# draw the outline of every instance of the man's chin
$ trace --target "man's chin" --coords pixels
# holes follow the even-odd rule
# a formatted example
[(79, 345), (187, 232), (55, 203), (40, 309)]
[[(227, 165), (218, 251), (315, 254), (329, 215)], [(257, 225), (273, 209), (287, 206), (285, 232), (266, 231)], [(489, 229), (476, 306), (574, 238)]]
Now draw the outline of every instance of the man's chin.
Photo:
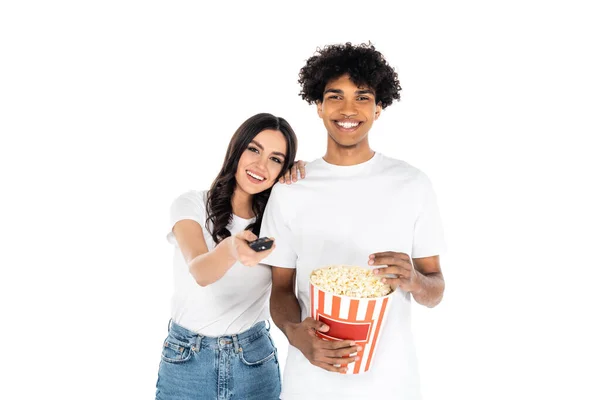
[(358, 147), (361, 141), (356, 139), (354, 140), (347, 138), (332, 137), (332, 139), (335, 143), (338, 146), (343, 148), (350, 149)]

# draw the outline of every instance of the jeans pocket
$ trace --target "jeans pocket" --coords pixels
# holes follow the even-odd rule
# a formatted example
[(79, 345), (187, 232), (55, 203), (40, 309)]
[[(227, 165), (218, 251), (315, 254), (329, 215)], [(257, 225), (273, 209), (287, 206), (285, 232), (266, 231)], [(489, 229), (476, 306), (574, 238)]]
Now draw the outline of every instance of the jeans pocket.
[(242, 347), (240, 347), (239, 353), (242, 363), (248, 366), (259, 366), (275, 358), (276, 356), (276, 350), (268, 336), (268, 332), (260, 336), (255, 340), (250, 343), (246, 344)]
[(181, 341), (172, 337), (173, 336), (168, 336), (164, 342), (162, 351), (161, 355), (161, 359), (166, 362), (173, 363), (180, 363), (188, 361), (191, 357), (192, 354), (191, 349), (191, 344)]

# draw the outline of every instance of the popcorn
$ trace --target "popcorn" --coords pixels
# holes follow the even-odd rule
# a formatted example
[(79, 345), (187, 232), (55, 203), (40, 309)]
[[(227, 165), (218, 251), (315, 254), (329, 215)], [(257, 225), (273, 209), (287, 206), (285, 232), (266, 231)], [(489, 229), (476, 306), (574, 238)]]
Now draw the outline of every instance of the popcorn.
[(314, 270), (310, 277), (311, 283), (320, 289), (334, 294), (357, 298), (372, 298), (385, 296), (392, 292), (390, 285), (382, 283), (380, 279), (374, 275), (370, 269), (354, 266), (335, 265)]

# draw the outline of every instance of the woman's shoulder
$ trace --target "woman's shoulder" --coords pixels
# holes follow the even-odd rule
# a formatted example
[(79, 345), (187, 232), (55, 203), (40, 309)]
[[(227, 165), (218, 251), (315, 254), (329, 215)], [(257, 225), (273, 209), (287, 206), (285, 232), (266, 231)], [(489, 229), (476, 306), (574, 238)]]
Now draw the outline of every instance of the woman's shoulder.
[(171, 211), (177, 213), (178, 210), (181, 211), (185, 210), (187, 212), (194, 211), (195, 214), (204, 214), (205, 207), (206, 201), (207, 190), (189, 190), (176, 197), (172, 203), (171, 207)]
[(205, 202), (208, 191), (206, 190), (189, 190), (187, 191), (182, 193), (178, 196), (176, 197), (175, 201), (179, 200), (183, 200), (199, 202)]

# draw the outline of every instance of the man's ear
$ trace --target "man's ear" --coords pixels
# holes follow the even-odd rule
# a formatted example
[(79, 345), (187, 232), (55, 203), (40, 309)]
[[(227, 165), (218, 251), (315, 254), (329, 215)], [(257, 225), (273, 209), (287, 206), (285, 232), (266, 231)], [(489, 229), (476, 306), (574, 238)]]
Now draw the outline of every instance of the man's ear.
[(375, 116), (375, 120), (377, 120), (381, 114), (382, 109), (382, 104), (380, 101), (376, 106)]
[(322, 111), (322, 101), (318, 100), (316, 101), (317, 111), (320, 118), (323, 118)]

